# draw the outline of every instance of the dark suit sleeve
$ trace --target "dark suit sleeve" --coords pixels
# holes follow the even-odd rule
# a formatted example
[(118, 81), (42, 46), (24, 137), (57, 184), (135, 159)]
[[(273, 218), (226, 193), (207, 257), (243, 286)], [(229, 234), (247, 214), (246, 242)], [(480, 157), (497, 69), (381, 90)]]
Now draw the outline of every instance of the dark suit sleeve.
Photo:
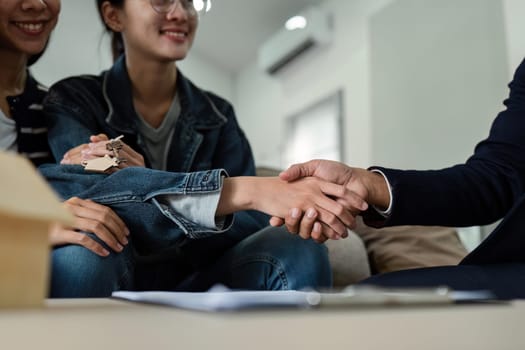
[(439, 170), (429, 170), (425, 171), (389, 169), (378, 167), (388, 178), (393, 190), (393, 204), (391, 216), (386, 221), (375, 215), (369, 214), (365, 215), (365, 222), (373, 226), (414, 224), (419, 225), (466, 226), (489, 224), (503, 217), (524, 192), (525, 182), (525, 60), (516, 71), (513, 81), (509, 84), (510, 95), (504, 102), (506, 109), (499, 114), (493, 123), (488, 138), (478, 144), (473, 154), (466, 163)]

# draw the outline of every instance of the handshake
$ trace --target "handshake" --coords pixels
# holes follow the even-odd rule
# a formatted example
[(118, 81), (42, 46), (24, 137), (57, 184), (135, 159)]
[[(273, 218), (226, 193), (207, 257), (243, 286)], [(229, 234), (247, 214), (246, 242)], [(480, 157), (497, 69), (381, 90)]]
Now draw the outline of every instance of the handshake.
[(353, 168), (339, 162), (324, 160), (312, 160), (308, 162), (294, 165), (279, 174), (280, 179), (290, 184), (314, 179), (325, 196), (325, 200), (317, 200), (314, 206), (301, 206), (293, 207), (285, 217), (272, 216), (270, 223), (273, 227), (285, 225), (288, 231), (299, 235), (305, 239), (311, 238), (320, 243), (330, 239), (346, 238), (348, 229), (355, 228), (355, 218), (368, 208), (369, 204), (381, 210), (385, 210), (389, 207), (391, 199), (388, 185), (384, 177), (379, 173), (360, 168)]
[[(270, 223), (273, 227), (285, 225), (290, 233), (296, 234), (305, 239), (312, 239), (318, 242), (323, 242), (329, 239), (347, 238), (347, 229), (355, 228), (356, 218), (371, 205), (380, 209), (388, 208), (391, 200), (387, 182), (381, 174), (361, 168), (354, 168), (338, 162), (325, 160), (312, 160), (306, 163), (296, 164), (284, 171), (277, 177), (262, 178), (241, 176), (225, 178), (215, 216), (227, 215), (242, 210), (257, 210), (271, 215)], [(144, 157), (120, 139), (111, 140), (104, 134), (90, 136), (90, 142), (70, 149), (63, 157), (61, 164), (83, 164), (87, 170), (112, 173), (126, 167), (134, 166), (145, 167)], [(106, 161), (100, 169), (88, 169), (95, 162)], [(116, 164), (105, 164), (117, 160)]]

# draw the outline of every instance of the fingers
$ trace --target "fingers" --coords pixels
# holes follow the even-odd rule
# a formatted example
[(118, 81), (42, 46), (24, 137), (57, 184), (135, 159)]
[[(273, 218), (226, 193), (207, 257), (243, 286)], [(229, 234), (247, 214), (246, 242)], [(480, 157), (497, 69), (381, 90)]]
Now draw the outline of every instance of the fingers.
[(82, 200), (78, 198), (74, 197), (74, 201), (75, 200), (84, 207), (89, 209), (96, 213), (93, 219), (100, 221), (107, 225), (110, 231), (115, 233), (121, 243), (127, 244), (127, 236), (129, 235), (129, 231), (127, 227), (121, 218), (110, 208), (106, 206), (97, 203), (91, 200)]
[(297, 208), (292, 208), (289, 212), (285, 218), (285, 225), (289, 233), (295, 234), (299, 233), (299, 225), (303, 214), (301, 210)]
[(325, 195), (337, 198), (339, 203), (345, 206), (347, 209), (355, 211), (366, 211), (368, 208), (368, 204), (361, 196), (345, 187), (340, 185), (329, 182), (320, 182), (320, 189)]
[[(293, 208), (284, 220), (287, 230), (292, 234), (298, 234), (301, 238), (306, 239), (311, 238), (317, 242), (323, 242), (329, 239), (339, 239), (347, 235), (345, 227), (343, 233), (338, 232), (325, 224), (323, 225), (317, 221), (320, 218), (318, 210), (310, 207), (303, 216), (301, 209)], [(278, 218), (274, 221), (282, 221), (282, 219)]]
[(306, 212), (301, 221), (300, 220), (299, 237), (300, 235), (303, 239), (307, 239), (310, 238), (314, 227), (315, 220), (317, 219), (318, 213), (314, 208), (309, 208)]
[(322, 215), (321, 221), (329, 225), (335, 231), (342, 235), (346, 232), (346, 228), (343, 231), (338, 221), (339, 221), (347, 228), (355, 228), (356, 222), (355, 218), (356, 214), (367, 209), (368, 205), (361, 197), (342, 186), (326, 182), (321, 182), (320, 187), (322, 192), (326, 195), (336, 197), (335, 200), (329, 197), (319, 198), (316, 205), (328, 212), (321, 211)]
[(313, 176), (317, 168), (318, 160), (311, 160), (311, 161), (304, 163), (295, 164), (291, 166), (286, 170), (280, 173), (279, 177), (284, 181), (290, 182), (304, 177)]
[[(83, 148), (82, 151), (83, 160), (87, 160), (92, 159), (98, 157), (102, 157), (106, 155), (114, 156), (114, 153), (106, 148), (106, 144), (108, 143), (107, 136), (100, 134), (104, 136), (102, 137), (99, 135), (90, 137), (93, 141), (87, 145), (87, 147)], [(138, 166), (145, 167), (144, 157), (139, 153), (134, 150), (128, 145), (121, 141), (122, 143), (122, 147), (118, 153), (119, 158), (126, 160), (120, 163), (119, 168), (122, 168), (132, 166)]]
[[(318, 205), (317, 209), (319, 212), (318, 220), (327, 225), (341, 237), (345, 234), (347, 228), (353, 228), (355, 225), (355, 217), (347, 210), (340, 204), (328, 198), (323, 198), (318, 200), (317, 206)], [(336, 237), (329, 237), (333, 239)]]
[[(81, 164), (85, 160), (89, 160), (95, 157), (85, 153), (89, 150), (89, 144), (82, 144), (78, 146), (71, 149), (64, 154), (63, 158), (60, 163), (63, 164)], [(105, 141), (109, 140), (106, 134), (102, 134), (94, 135), (90, 136), (90, 143)]]
[(272, 216), (269, 222), (269, 224), (274, 227), (279, 227), (283, 225), (285, 223), (283, 219), (278, 217)]
[(319, 243), (323, 243), (329, 239), (327, 235), (323, 232), (323, 226), (320, 222), (315, 222), (313, 228), (311, 235), (311, 237), (315, 242)]
[[(312, 222), (313, 220), (313, 224), (311, 230), (310, 230), (308, 225), (301, 223), (301, 228), (299, 234), (301, 237), (306, 239), (311, 238), (318, 243), (324, 243), (328, 238), (323, 232), (322, 226), (319, 222), (315, 222), (315, 220), (308, 219), (306, 214), (304, 220)], [(285, 220), (281, 218), (277, 217), (272, 217), (270, 220), (270, 225), (274, 227), (279, 227), (285, 224)], [(306, 232), (311, 232), (311, 235)], [(294, 234), (295, 231), (291, 233)], [(291, 214), (290, 217), (291, 219)]]
[(116, 236), (112, 234), (104, 224), (99, 221), (80, 217), (76, 217), (74, 223), (74, 229), (95, 234), (99, 238), (105, 243), (113, 250), (116, 252), (121, 252), (123, 249), (123, 245), (126, 245), (127, 243), (120, 244)]
[(121, 158), (127, 159), (126, 160), (126, 162), (122, 162), (119, 167), (124, 168), (124, 167), (135, 166), (145, 167), (145, 163), (144, 158), (141, 154), (135, 151), (129, 146), (125, 144), (120, 152)]
[(92, 233), (98, 237), (112, 249), (117, 252), (123, 251), (123, 246), (128, 244), (128, 239), (129, 231), (124, 223), (110, 208), (88, 200), (84, 200), (74, 197), (65, 202), (67, 209), (75, 215), (74, 229)]
[(87, 144), (83, 144), (71, 149), (65, 153), (60, 163), (61, 164), (80, 164), (82, 161), (82, 151), (88, 147), (88, 145)]
[(103, 133), (99, 133), (101, 134), (95, 135), (90, 136), (90, 142), (93, 143), (104, 141), (109, 141), (109, 137), (105, 134)]
[(60, 225), (54, 225), (50, 230), (49, 237), (51, 245), (54, 246), (69, 244), (73, 244), (82, 246), (96, 254), (102, 257), (108, 256), (111, 253), (106, 249), (98, 242), (87, 235), (86, 234), (77, 232), (70, 228), (67, 228)]
[(88, 159), (96, 157), (102, 157), (106, 155), (112, 155), (112, 152), (106, 149), (107, 140), (103, 140), (102, 141), (92, 142), (88, 143), (86, 148), (83, 149), (83, 155)]

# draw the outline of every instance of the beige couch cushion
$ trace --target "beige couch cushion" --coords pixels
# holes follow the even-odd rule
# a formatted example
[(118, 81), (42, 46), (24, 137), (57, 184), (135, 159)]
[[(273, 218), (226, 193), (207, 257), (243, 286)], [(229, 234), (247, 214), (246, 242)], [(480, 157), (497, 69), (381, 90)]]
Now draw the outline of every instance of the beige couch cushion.
[(353, 232), (349, 230), (349, 235), (346, 239), (338, 240), (329, 240), (325, 242), (329, 253), (329, 260), (332, 267), (333, 283), (335, 287), (343, 287), (357, 282), (370, 276), (370, 267), (366, 250), (363, 241)]
[(461, 242), (455, 229), (453, 228), (429, 226), (401, 226), (376, 229), (366, 226), (360, 221), (355, 231), (362, 239), (366, 247), (373, 273), (381, 273), (405, 269), (445, 265), (456, 265), (467, 254), (467, 250)]

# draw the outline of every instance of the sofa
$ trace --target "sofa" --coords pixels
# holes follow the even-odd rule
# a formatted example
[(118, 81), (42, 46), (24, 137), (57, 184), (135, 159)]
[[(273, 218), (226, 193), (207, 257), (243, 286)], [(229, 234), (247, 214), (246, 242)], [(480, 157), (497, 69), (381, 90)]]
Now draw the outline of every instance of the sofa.
[(468, 253), (455, 228), (432, 226), (403, 226), (374, 229), (363, 224), (361, 220), (358, 220), (358, 225), (353, 231), (349, 231), (349, 237), (343, 240), (325, 242), (329, 252), (329, 257), (333, 272), (334, 288), (343, 287), (354, 283), (374, 274), (414, 268), (457, 264)]

